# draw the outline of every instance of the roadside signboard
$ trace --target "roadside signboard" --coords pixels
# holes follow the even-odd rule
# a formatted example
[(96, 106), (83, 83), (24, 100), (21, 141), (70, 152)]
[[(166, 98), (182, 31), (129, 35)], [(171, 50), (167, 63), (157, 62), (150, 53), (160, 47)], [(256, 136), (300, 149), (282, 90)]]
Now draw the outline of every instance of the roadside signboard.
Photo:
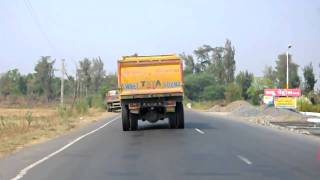
[(263, 99), (263, 103), (267, 105), (273, 105), (273, 103), (274, 97), (272, 96), (264, 96)]
[(274, 105), (276, 108), (280, 108), (295, 109), (297, 106), (297, 98), (295, 97), (275, 97), (274, 101)]
[(277, 96), (275, 97), (284, 96), (293, 97), (297, 97), (301, 96), (301, 90), (299, 89), (264, 89), (264, 95), (267, 96)]

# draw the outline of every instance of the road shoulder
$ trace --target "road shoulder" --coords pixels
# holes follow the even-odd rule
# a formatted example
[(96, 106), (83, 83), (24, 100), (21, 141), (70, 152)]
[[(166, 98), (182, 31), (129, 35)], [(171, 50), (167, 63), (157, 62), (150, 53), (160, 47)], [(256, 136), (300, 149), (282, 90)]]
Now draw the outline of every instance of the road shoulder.
[(189, 109), (190, 111), (214, 118), (222, 119), (228, 121), (232, 121), (236, 123), (246, 124), (245, 125), (263, 130), (273, 131), (274, 133), (278, 133), (289, 137), (293, 137), (298, 139), (309, 140), (313, 143), (317, 143), (317, 145), (320, 141), (320, 139), (318, 136), (314, 136), (310, 134), (306, 133), (302, 131), (297, 131), (293, 129), (287, 128), (281, 126), (270, 124), (262, 123), (255, 121), (248, 121), (248, 119), (243, 118), (230, 115), (229, 113), (223, 112), (213, 112), (205, 111), (201, 110)]
[(63, 134), (52, 139), (48, 139), (40, 143), (30, 145), (0, 159), (0, 179), (9, 179), (13, 177), (22, 169), (40, 159), (55, 151), (65, 145), (82, 135), (87, 133), (101, 126), (107, 122), (120, 115), (114, 113), (110, 116), (101, 118), (91, 123), (86, 123), (82, 125), (82, 126), (78, 128)]

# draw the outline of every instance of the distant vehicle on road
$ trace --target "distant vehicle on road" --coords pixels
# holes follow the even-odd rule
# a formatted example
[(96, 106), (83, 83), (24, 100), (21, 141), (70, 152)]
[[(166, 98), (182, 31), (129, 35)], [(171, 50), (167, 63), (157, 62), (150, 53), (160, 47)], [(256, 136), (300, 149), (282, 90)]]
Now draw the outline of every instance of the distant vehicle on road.
[(116, 90), (111, 90), (106, 93), (106, 104), (107, 110), (108, 112), (112, 112), (120, 110), (121, 108), (119, 96), (119, 92)]
[(132, 130), (133, 131), (138, 129), (138, 120), (147, 121), (154, 123), (169, 117), (169, 125), (171, 129), (180, 128), (184, 128), (184, 113), (182, 101), (183, 101), (183, 72), (182, 61), (177, 55), (160, 55), (156, 56), (124, 56), (118, 62), (118, 82), (122, 112), (122, 123), (124, 131)]

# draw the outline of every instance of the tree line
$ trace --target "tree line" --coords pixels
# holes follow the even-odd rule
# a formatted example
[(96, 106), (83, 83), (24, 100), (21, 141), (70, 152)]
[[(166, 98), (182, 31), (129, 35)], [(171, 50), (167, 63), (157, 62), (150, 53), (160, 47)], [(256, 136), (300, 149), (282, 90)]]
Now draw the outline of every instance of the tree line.
[[(270, 66), (266, 66), (261, 77), (257, 77), (246, 70), (236, 74), (236, 62), (235, 57), (236, 51), (230, 40), (226, 39), (224, 46), (213, 47), (209, 45), (204, 45), (195, 49), (192, 54), (181, 53), (180, 56), (184, 62), (185, 96), (192, 101), (209, 101), (224, 100), (228, 102), (241, 99), (250, 101), (254, 104), (259, 104), (262, 98), (264, 88), (286, 88), (286, 54), (283, 53), (278, 56), (275, 62), (275, 67)], [(24, 75), (20, 73), (18, 69), (12, 69), (0, 75), (0, 96), (5, 98), (10, 97), (24, 97), (35, 100), (43, 99), (47, 102), (57, 101), (60, 97), (60, 88), (61, 84), (60, 77), (56, 76), (57, 71), (54, 67), (56, 61), (49, 56), (42, 56), (35, 65), (34, 72)], [(106, 91), (117, 88), (117, 78), (116, 74), (106, 74), (104, 68), (104, 64), (100, 57), (95, 58), (84, 58), (77, 63), (76, 71), (75, 75), (66, 74), (64, 93), (67, 99), (77, 99), (86, 98), (92, 96), (97, 96), (103, 99)], [(314, 73), (314, 67), (312, 63), (302, 68), (304, 80), (303, 83), (298, 73), (299, 67), (293, 60), (291, 55), (289, 55), (290, 80), (289, 84), (290, 88), (302, 88), (303, 94), (310, 98), (313, 103), (320, 103), (319, 93), (314, 90), (317, 79)]]
[[(235, 75), (236, 68), (235, 49), (230, 40), (227, 39), (224, 46), (213, 47), (209, 45), (204, 45), (195, 49), (192, 54), (181, 53), (180, 57), (184, 60), (185, 88), (185, 93), (187, 98), (193, 101), (211, 101), (224, 100), (229, 102), (242, 99), (250, 101), (254, 104), (259, 104), (263, 96), (263, 88), (286, 88), (286, 64), (287, 58), (285, 53), (278, 55), (275, 67), (270, 66), (266, 66), (263, 72), (263, 77), (255, 77), (254, 74), (247, 71), (248, 70), (242, 71)], [(314, 92), (314, 86), (317, 81), (313, 69), (313, 65), (310, 63), (302, 69), (303, 71), (304, 81), (302, 83), (298, 73), (299, 67), (292, 59), (292, 55), (289, 54), (289, 88), (301, 88), (306, 96), (319, 96), (319, 92)]]
[(235, 80), (235, 72), (236, 68), (235, 55), (235, 48), (232, 44), (230, 40), (227, 39), (224, 46), (213, 47), (209, 45), (204, 45), (194, 50), (192, 54), (187, 54), (183, 53), (179, 56), (184, 60), (185, 67), (184, 71), (185, 77), (185, 88), (186, 96), (190, 99), (195, 101), (212, 100), (218, 100), (226, 98), (233, 98), (234, 94), (232, 93), (228, 93), (227, 89), (232, 87)]
[[(0, 75), (0, 95), (5, 98), (14, 96), (17, 97), (25, 97), (36, 100), (42, 98), (49, 102), (60, 100), (61, 86), (61, 78), (55, 75), (62, 73), (55, 69), (54, 68), (56, 61), (49, 56), (42, 56), (35, 65), (34, 72), (24, 75), (20, 73), (18, 69), (12, 69)], [(91, 59), (87, 58), (80, 60), (77, 66), (75, 75), (71, 75), (67, 73), (64, 82), (64, 93), (66, 97), (70, 99), (75, 98), (82, 98), (94, 95), (97, 95), (103, 98), (106, 91), (117, 88), (117, 79), (116, 74), (106, 74), (104, 68), (104, 64), (100, 57)]]

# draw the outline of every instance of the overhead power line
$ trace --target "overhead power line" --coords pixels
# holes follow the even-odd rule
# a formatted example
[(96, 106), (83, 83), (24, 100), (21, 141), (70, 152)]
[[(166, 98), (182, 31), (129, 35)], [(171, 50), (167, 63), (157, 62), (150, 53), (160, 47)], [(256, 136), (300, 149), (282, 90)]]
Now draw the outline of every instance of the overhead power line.
[(43, 29), (36, 13), (30, 1), (28, 0), (24, 0), (24, 3), (26, 7), (27, 8), (30, 15), (32, 17), (35, 24), (40, 32), (47, 43), (49, 47), (54, 52), (52, 53), (56, 53), (57, 52), (55, 47), (53, 45), (45, 31)]

